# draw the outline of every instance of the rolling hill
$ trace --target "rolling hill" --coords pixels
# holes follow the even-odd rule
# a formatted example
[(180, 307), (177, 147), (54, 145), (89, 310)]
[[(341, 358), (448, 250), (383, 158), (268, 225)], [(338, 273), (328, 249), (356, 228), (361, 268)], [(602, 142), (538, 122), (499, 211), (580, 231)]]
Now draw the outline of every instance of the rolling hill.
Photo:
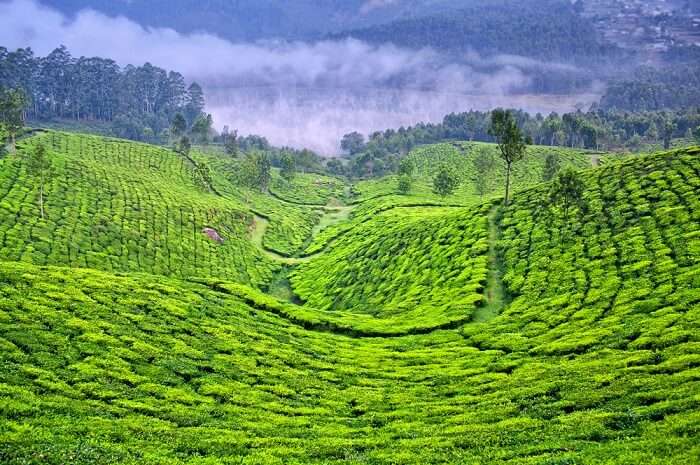
[[(610, 464), (614, 463), (693, 464), (700, 460), (700, 197), (700, 148), (628, 158), (591, 169), (590, 155), (561, 149), (562, 163), (582, 169), (587, 207), (566, 220), (546, 208), (549, 185), (540, 181), (545, 149), (533, 148), (516, 179), (514, 203), (504, 208), (497, 187), (483, 201), (473, 190), (472, 154), (494, 146), (467, 144), (430, 146), (414, 150), (418, 181), (410, 196), (398, 196), (393, 178), (357, 184), (349, 205), (342, 204), (347, 186), (340, 180), (302, 173), (292, 186), (274, 182), (270, 194), (241, 188), (235, 181), (237, 160), (195, 151), (190, 161), (166, 149), (99, 137), (47, 132), (22, 140), (17, 154), (0, 160), (2, 239), (0, 275), (0, 462), (10, 464), (241, 464)], [(42, 220), (36, 207), (36, 183), (27, 174), (23, 155), (40, 141), (49, 147), (53, 174), (47, 193), (47, 218)], [(464, 173), (462, 190), (443, 199), (426, 191), (437, 157)], [(287, 275), (301, 300), (283, 301), (266, 294), (274, 280)], [(212, 168), (212, 183), (204, 189), (192, 182), (191, 169), (204, 161)], [(223, 244), (202, 232), (205, 226), (220, 232)]]

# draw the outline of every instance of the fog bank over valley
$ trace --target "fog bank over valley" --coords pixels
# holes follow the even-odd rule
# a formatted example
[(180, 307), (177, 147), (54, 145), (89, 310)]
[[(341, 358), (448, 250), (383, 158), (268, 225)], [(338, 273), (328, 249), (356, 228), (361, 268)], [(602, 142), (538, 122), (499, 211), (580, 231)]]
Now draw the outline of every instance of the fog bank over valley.
[(123, 17), (110, 17), (92, 10), (84, 10), (70, 18), (33, 0), (15, 0), (0, 3), (0, 44), (10, 49), (31, 46), (37, 54), (46, 54), (62, 43), (76, 56), (105, 56), (115, 59), (120, 65), (149, 63), (181, 72), (189, 80), (196, 80), (204, 87), (207, 97), (207, 110), (212, 113), (219, 129), (226, 125), (242, 134), (254, 133), (266, 136), (273, 144), (312, 148), (325, 154), (337, 154), (339, 138), (354, 130), (364, 133), (426, 121), (440, 121), (445, 114), (473, 109), (484, 110), (499, 106), (518, 107), (532, 112), (571, 111), (578, 106), (586, 108), (599, 98), (602, 88), (595, 84), (575, 95), (545, 95), (532, 92), (533, 73), (577, 73), (576, 69), (566, 64), (546, 63), (523, 57), (504, 55), (485, 57), (473, 52), (458, 56), (442, 54), (430, 49), (412, 50), (391, 45), (371, 45), (351, 38), (335, 41), (234, 43), (210, 34), (181, 34), (168, 28), (147, 28)]

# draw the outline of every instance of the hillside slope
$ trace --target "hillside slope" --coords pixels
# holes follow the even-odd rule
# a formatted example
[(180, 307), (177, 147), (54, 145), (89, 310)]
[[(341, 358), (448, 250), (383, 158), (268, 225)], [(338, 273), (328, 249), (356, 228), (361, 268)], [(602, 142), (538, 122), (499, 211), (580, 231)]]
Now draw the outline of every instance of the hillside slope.
[[(640, 463), (693, 465), (700, 460), (700, 292), (700, 148), (624, 160), (584, 173), (589, 210), (561, 229), (560, 217), (543, 214), (546, 184), (519, 191), (512, 206), (486, 221), (490, 207), (448, 210), (406, 208), (386, 213), (384, 229), (353, 228), (314, 260), (336, 260), (327, 295), (309, 292), (319, 302), (338, 302), (351, 307), (338, 311), (284, 303), (223, 277), (183, 278), (0, 262), (0, 463), (247, 464), (592, 464)], [(484, 240), (497, 248), (497, 261), (508, 295), (497, 315), (452, 329), (432, 330), (410, 335), (371, 333), (372, 325), (380, 329), (406, 290), (419, 285), (420, 272), (442, 280), (441, 292), (431, 297), (449, 316), (449, 300), (459, 299), (466, 283), (452, 274), (483, 268)], [(424, 299), (413, 299), (398, 315), (406, 326), (422, 324)], [(375, 319), (363, 304), (369, 300), (388, 313)], [(374, 279), (343, 281), (352, 267)], [(217, 196), (188, 194), (192, 206)], [(484, 221), (497, 227), (496, 236), (484, 232)], [(464, 236), (450, 234), (434, 239), (442, 230), (464, 231)], [(19, 218), (32, 217), (22, 209)]]
[[(238, 180), (226, 173), (240, 171), (235, 160), (194, 152), (188, 159), (168, 149), (116, 139), (56, 132), (43, 132), (20, 141), (17, 152), (0, 160), (0, 260), (24, 261), (40, 265), (59, 265), (119, 272), (140, 272), (183, 277), (219, 277), (264, 288), (281, 266), (254, 243), (252, 236), (259, 221), (270, 220), (263, 244), (272, 251), (291, 256), (305, 247), (323, 214), (320, 206), (342, 193), (345, 185), (338, 179), (300, 173), (292, 183), (281, 182), (278, 172), (273, 172), (273, 196), (240, 186)], [(47, 148), (50, 165), (45, 193), (45, 219), (41, 219), (39, 205), (39, 177), (27, 171), (29, 155), (39, 143)], [(207, 163), (213, 170), (213, 185), (204, 187), (195, 183), (193, 161)]]

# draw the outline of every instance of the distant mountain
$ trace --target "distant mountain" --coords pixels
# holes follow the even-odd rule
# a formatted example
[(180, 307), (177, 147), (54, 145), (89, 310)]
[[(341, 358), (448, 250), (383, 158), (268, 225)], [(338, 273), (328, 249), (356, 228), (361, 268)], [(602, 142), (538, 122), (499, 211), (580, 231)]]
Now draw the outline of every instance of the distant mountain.
[(367, 27), (396, 20), (433, 14), (479, 2), (475, 0), (295, 0), (291, 1), (277, 0), (46, 0), (42, 2), (67, 14), (74, 14), (83, 9), (90, 8), (112, 16), (119, 15), (125, 16), (145, 26), (168, 27), (184, 32), (206, 31), (234, 41), (280, 38), (285, 39), (305, 39), (350, 29)]
[(333, 38), (353, 37), (372, 43), (390, 43), (411, 48), (431, 47), (441, 51), (461, 53), (475, 51), (483, 55), (506, 54), (566, 62), (579, 62), (613, 55), (616, 59), (620, 57), (619, 49), (603, 40), (590, 20), (581, 16), (568, 0), (497, 0), (490, 2), (464, 2), (473, 3), (461, 9), (427, 16), (401, 19), (389, 23), (376, 25), (332, 35)]

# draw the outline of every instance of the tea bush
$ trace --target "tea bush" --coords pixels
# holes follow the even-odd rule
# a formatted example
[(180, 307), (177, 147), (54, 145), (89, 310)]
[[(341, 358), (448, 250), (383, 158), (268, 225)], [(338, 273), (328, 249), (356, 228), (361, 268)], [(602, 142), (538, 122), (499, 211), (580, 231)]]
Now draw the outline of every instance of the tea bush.
[[(17, 153), (0, 160), (0, 217), (0, 259), (25, 261), (41, 265), (48, 264), (99, 269), (118, 272), (136, 271), (178, 276), (218, 276), (259, 286), (269, 280), (277, 265), (269, 261), (247, 240), (253, 215), (220, 197), (197, 188), (192, 180), (192, 164), (172, 151), (147, 145), (93, 136), (48, 132), (20, 141)], [(51, 166), (45, 192), (46, 220), (40, 218), (38, 206), (38, 182), (27, 174), (25, 156), (37, 144), (44, 144), (48, 149)], [(202, 232), (206, 227), (215, 229), (225, 241), (219, 244)]]

